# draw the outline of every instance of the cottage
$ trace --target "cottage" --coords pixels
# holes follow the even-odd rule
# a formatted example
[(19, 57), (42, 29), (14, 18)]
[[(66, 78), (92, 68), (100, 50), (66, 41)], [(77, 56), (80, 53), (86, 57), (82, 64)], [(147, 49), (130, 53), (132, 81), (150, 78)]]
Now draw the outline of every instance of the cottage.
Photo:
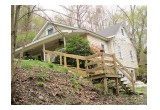
[[(116, 58), (131, 72), (134, 77), (135, 77), (135, 70), (138, 66), (137, 59), (136, 51), (126, 31), (124, 24), (124, 22), (122, 22), (106, 28), (100, 31), (96, 32), (96, 33), (85, 29), (81, 29), (64, 25), (56, 23), (50, 22), (46, 22), (45, 24), (39, 32), (35, 37), (31, 43), (27, 44), (23, 50), (24, 50), (25, 55), (29, 56), (30, 55), (36, 57), (40, 60), (42, 60), (47, 61), (46, 54), (41, 50), (49, 50), (53, 51), (57, 49), (65, 48), (66, 42), (70, 37), (77, 34), (84, 37), (85, 38), (89, 41), (91, 47), (97, 47), (104, 50), (105, 53), (114, 53)], [(21, 52), (22, 48), (21, 46), (20, 48), (16, 49), (16, 54), (18, 54)], [(120, 71), (119, 72), (120, 74), (124, 74)], [(127, 78), (125, 77), (123, 78), (127, 80)]]

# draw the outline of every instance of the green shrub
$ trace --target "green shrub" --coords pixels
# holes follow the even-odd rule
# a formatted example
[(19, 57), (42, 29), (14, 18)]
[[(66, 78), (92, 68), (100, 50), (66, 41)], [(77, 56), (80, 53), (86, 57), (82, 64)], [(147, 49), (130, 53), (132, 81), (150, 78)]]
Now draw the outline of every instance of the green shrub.
[(48, 76), (49, 75), (44, 72), (40, 72), (42, 73), (37, 74), (37, 79), (38, 77), (41, 81), (45, 81)]
[(147, 94), (147, 87), (136, 87), (135, 90), (136, 92), (141, 93)]
[(142, 74), (146, 74), (147, 72), (147, 67), (140, 67), (136, 69), (136, 74), (138, 75)]
[(40, 81), (36, 83), (37, 86), (44, 87), (44, 82)]
[(77, 55), (86, 56), (93, 54), (93, 52), (90, 47), (89, 45), (89, 41), (88, 41), (84, 38), (80, 36), (76, 35), (78, 36), (74, 36), (69, 39), (66, 44), (66, 53), (73, 54)]
[[(82, 56), (86, 56), (94, 54), (94, 53), (91, 49), (89, 45), (89, 43), (86, 39), (82, 37), (77, 35), (78, 36), (74, 36), (69, 39), (66, 44), (66, 53), (71, 54), (79, 55)], [(76, 60), (74, 59), (68, 58), (67, 60), (67, 64), (71, 65), (76, 66)], [(85, 67), (85, 61), (81, 60), (79, 61), (80, 63), (80, 67), (83, 68)]]
[(23, 60), (21, 63), (22, 68), (29, 69), (31, 69), (33, 66), (33, 64), (26, 60)]
[(77, 78), (75, 77), (74, 77), (70, 79), (71, 82), (73, 87), (77, 90), (79, 89), (79, 82)]
[[(89, 42), (84, 38), (80, 36), (73, 36), (67, 41), (66, 45), (66, 49), (63, 48), (63, 49), (56, 50), (56, 51), (65, 53), (78, 55), (82, 56), (86, 56), (94, 54), (94, 53), (91, 49), (89, 45)], [(67, 64), (70, 65), (74, 66), (75, 67), (77, 66), (76, 61), (76, 59), (70, 58), (67, 57)], [(85, 68), (85, 61), (83, 60), (79, 60), (80, 66), (81, 68)], [(55, 59), (56, 64), (57, 63), (60, 63), (60, 58), (58, 55)], [(62, 57), (62, 62), (64, 65), (64, 57)]]

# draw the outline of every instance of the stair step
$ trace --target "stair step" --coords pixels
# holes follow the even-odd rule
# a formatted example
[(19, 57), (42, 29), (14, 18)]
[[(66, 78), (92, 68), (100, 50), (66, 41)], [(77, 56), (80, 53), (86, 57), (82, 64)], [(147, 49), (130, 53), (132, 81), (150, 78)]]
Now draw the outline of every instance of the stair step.
[(128, 80), (121, 80), (121, 82), (126, 82)]
[(123, 78), (124, 77), (123, 74), (118, 74), (120, 78)]
[(126, 77), (122, 77), (121, 80), (127, 80), (127, 78)]

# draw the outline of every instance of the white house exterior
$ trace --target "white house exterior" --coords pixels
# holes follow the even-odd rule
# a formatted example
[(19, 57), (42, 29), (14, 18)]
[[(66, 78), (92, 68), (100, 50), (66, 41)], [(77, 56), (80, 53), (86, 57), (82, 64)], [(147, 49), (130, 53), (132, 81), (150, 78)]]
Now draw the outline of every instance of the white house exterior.
[[(95, 33), (84, 29), (80, 29), (73, 27), (62, 25), (60, 24), (47, 22), (42, 28), (30, 44), (27, 44), (24, 49), (24, 52), (30, 54), (34, 56), (38, 56), (42, 57), (39, 59), (41, 59), (46, 56), (42, 53), (42, 49), (52, 50), (56, 50), (58, 48), (64, 48), (67, 40), (69, 37), (77, 34), (82, 36), (88, 40), (91, 46), (94, 45), (104, 49), (105, 53), (115, 53), (116, 58), (135, 76), (135, 70), (138, 66), (137, 59), (136, 51), (125, 30), (124, 23), (125, 22), (122, 22), (112, 26), (100, 31)], [(22, 47), (21, 47), (17, 49), (16, 50), (17, 55), (22, 49)]]
[[(131, 41), (125, 30), (124, 24), (123, 24), (124, 22), (117, 24), (113, 26), (107, 28), (99, 32), (98, 33), (104, 36), (110, 38), (110, 37), (113, 38), (106, 43), (104, 43), (105, 47), (106, 50), (105, 51), (109, 53), (115, 53), (116, 58), (132, 73), (133, 73), (134, 79), (135, 77), (135, 69), (138, 68), (138, 64), (136, 50)], [(107, 30), (113, 31), (109, 33), (109, 35), (106, 33), (105, 32), (109, 31)], [(100, 43), (103, 43), (103, 42), (99, 42), (99, 44), (100, 46)], [(118, 72), (122, 74), (120, 71)], [(124, 79), (128, 80), (125, 78), (124, 78)]]

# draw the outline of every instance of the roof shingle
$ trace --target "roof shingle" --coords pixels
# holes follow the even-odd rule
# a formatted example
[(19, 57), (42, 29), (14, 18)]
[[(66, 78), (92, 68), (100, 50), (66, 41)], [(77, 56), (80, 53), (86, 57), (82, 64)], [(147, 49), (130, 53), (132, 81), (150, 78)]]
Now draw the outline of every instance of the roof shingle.
[(120, 27), (124, 22), (119, 22), (121, 23), (118, 23), (112, 26), (106, 28), (97, 32), (96, 33), (102, 36), (107, 37), (114, 35), (118, 32), (118, 30)]

